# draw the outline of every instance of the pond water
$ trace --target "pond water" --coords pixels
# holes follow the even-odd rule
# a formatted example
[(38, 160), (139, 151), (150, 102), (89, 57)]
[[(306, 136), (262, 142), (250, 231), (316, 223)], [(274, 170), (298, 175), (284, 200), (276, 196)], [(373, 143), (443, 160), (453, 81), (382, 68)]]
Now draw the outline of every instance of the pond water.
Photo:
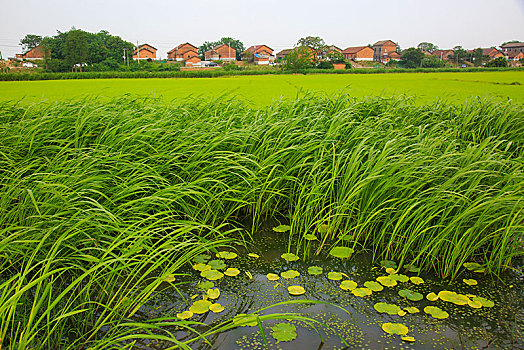
[[(273, 232), (270, 227), (266, 227), (257, 234), (257, 244), (247, 249), (241, 246), (227, 250), (238, 253), (235, 259), (222, 259), (227, 267), (239, 268), (240, 273), (233, 277), (227, 276), (211, 282), (220, 290), (220, 296), (211, 302), (221, 304), (225, 310), (219, 313), (209, 311), (203, 314), (194, 314), (190, 320), (204, 323), (209, 326), (194, 326), (200, 332), (205, 332), (211, 326), (230, 319), (239, 314), (248, 314), (280, 302), (302, 300), (312, 300), (326, 302), (330, 304), (287, 304), (273, 307), (257, 314), (262, 315), (274, 313), (291, 312), (319, 321), (313, 325), (295, 320), (265, 320), (261, 322), (270, 349), (507, 349), (524, 348), (523, 278), (515, 272), (506, 274), (496, 281), (482, 274), (466, 270), (453, 282), (441, 280), (433, 274), (408, 272), (401, 268), (396, 275), (420, 276), (424, 283), (416, 284), (409, 280), (362, 297), (355, 296), (351, 290), (343, 290), (340, 285), (343, 280), (352, 280), (362, 287), (366, 281), (376, 281), (376, 277), (389, 275), (379, 262), (373, 264), (369, 253), (357, 252), (349, 259), (341, 259), (326, 255), (289, 262), (280, 256), (288, 251), (286, 234)], [(176, 319), (178, 313), (189, 309), (196, 300), (202, 300), (205, 291), (197, 287), (198, 283), (207, 279), (200, 277), (200, 272), (188, 267), (186, 276), (177, 276), (178, 290), (168, 284), (147, 304), (143, 306), (135, 316), (139, 321), (157, 317), (170, 317)], [(210, 345), (198, 340), (189, 345), (194, 349), (264, 349), (264, 341), (257, 325), (256, 325), (236, 327), (208, 338)], [(470, 300), (478, 296), (494, 301), (494, 306), (475, 308), (468, 305), (459, 305), (441, 300), (429, 301), (425, 296), (431, 292), (438, 293), (443, 290), (469, 295)], [(295, 324), (297, 336), (295, 340), (278, 342), (272, 335), (272, 327), (279, 323)], [(379, 302), (397, 305), (402, 309), (415, 306), (420, 312), (400, 316), (377, 312), (374, 306)], [(413, 343), (402, 340), (400, 335), (388, 334), (381, 327), (386, 323), (400, 323), (409, 328), (407, 335), (416, 339)], [(301, 275), (292, 279), (267, 280), (267, 273), (279, 274), (288, 270), (297, 270)], [(448, 313), (449, 317), (442, 319), (433, 318), (423, 310), (428, 306), (435, 306)], [(399, 291), (404, 289), (423, 294), (422, 300), (412, 301), (399, 295)], [(169, 347), (173, 343), (143, 342), (138, 347), (161, 349)], [(181, 329), (169, 329), (180, 340), (187, 340), (196, 336)], [(300, 285), (305, 289), (304, 295), (290, 296), (287, 286)], [(312, 266), (322, 267), (323, 272), (319, 275), (310, 275), (307, 269)], [(343, 274), (341, 281), (328, 279), (328, 272), (339, 272)], [(476, 279), (478, 285), (467, 285), (462, 279)], [(250, 257), (247, 253), (256, 253), (260, 258)]]

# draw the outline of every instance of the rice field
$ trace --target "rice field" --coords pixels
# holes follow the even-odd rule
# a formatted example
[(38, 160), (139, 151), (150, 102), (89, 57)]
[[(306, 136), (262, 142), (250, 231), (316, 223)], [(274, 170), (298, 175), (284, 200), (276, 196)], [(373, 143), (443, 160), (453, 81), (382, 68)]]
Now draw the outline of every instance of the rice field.
[(287, 98), (294, 98), (305, 91), (325, 93), (330, 95), (344, 91), (354, 97), (363, 97), (373, 95), (392, 96), (402, 94), (415, 97), (418, 104), (433, 102), (436, 98), (455, 103), (462, 103), (466, 98), (478, 97), (510, 99), (518, 103), (524, 103), (524, 71), (508, 71), (504, 72), (428, 73), (359, 74), (339, 75), (279, 75), (257, 76), (238, 76), (215, 78), (147, 79), (112, 79), (0, 82), (0, 100), (23, 100), (28, 103), (38, 102), (43, 99), (50, 100), (58, 100), (82, 97), (88, 95), (102, 96), (109, 99), (124, 94), (136, 94), (154, 97), (161, 97), (166, 101), (194, 96), (209, 98), (216, 98), (220, 96), (235, 96), (246, 100), (259, 107), (268, 105), (282, 97)]
[[(151, 315), (143, 312), (166, 293), (187, 302), (192, 297), (181, 292), (190, 283), (205, 282), (186, 270), (195, 263), (208, 264), (204, 256), (228, 257), (219, 251), (247, 251), (256, 244), (260, 229), (272, 221), (285, 227), (274, 235), (282, 242), (282, 252), (306, 262), (325, 257), (337, 247), (353, 255), (363, 254), (370, 259), (370, 265), (386, 267), (384, 261), (419, 269), (412, 277), (428, 273), (436, 280), (453, 283), (469, 275), (463, 264), (481, 273), (483, 288), (496, 288), (512, 272), (512, 290), (521, 296), (524, 219), (524, 124), (521, 86), (485, 83), (493, 89), (514, 89), (513, 101), (473, 98), (459, 105), (433, 99), (429, 104), (403, 97), (367, 97), (359, 99), (345, 94), (332, 95), (304, 93), (297, 99), (283, 99), (260, 108), (235, 97), (167, 99), (134, 95), (111, 97), (119, 88), (104, 96), (52, 101), (62, 94), (77, 95), (83, 91), (64, 92), (66, 84), (119, 84), (123, 82), (58, 81), (45, 83), (62, 89), (61, 93), (45, 90), (50, 101), (33, 103), (0, 101), (0, 323), (0, 344), (7, 349), (189, 348), (198, 343), (200, 348), (211, 348), (219, 335), (239, 326), (239, 318), (207, 323), (201, 318), (186, 319), (170, 309)], [(319, 327), (327, 322), (283, 312), (254, 316), (253, 330), (267, 343), (264, 326), (270, 320), (292, 319)], [(307, 304), (310, 298), (294, 300), (287, 294), (284, 302)], [(209, 313), (209, 291), (202, 296)], [(218, 265), (208, 279), (221, 275)], [(259, 281), (246, 270), (245, 280)], [(179, 80), (163, 80), (167, 84), (178, 84)], [(506, 82), (523, 78), (506, 77)], [(307, 76), (300, 79), (324, 79)]]

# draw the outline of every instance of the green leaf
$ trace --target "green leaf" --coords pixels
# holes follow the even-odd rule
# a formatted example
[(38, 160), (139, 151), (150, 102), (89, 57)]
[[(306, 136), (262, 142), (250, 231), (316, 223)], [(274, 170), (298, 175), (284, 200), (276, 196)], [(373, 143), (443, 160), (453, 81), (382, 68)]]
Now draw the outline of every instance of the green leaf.
[(260, 258), (261, 257), (257, 254), (253, 253), (248, 253), (248, 256), (256, 259)]
[(223, 251), (216, 254), (217, 259), (218, 258), (225, 259), (233, 259), (237, 257), (237, 254), (233, 252)]
[(357, 288), (357, 283), (351, 280), (345, 280), (341, 282), (340, 287), (342, 289), (348, 291), (350, 291), (356, 288)]
[(226, 275), (232, 277), (237, 276), (240, 272), (240, 270), (236, 268), (229, 268), (223, 273)]
[(388, 287), (392, 287), (397, 285), (397, 281), (388, 276), (381, 276), (376, 278), (377, 281), (384, 286)]
[(410, 280), (408, 276), (401, 274), (391, 274), (389, 277), (399, 282), (400, 282), (404, 283), (409, 281)]
[(398, 292), (398, 293), (400, 296), (408, 299), (414, 301), (419, 301), (423, 299), (423, 295), (419, 293), (407, 289), (403, 289)]
[(209, 255), (205, 254), (201, 254), (196, 256), (195, 255), (194, 262), (199, 263), (205, 264), (211, 257)]
[(463, 266), (467, 269), (473, 272), (480, 273), (481, 273), (485, 272), (485, 268), (481, 265), (477, 263), (472, 262), (468, 262), (463, 264)]
[(219, 271), (215, 270), (208, 270), (201, 272), (201, 276), (209, 280), (216, 280), (220, 279), (224, 277), (224, 274)]
[(323, 268), (316, 266), (312, 266), (308, 267), (308, 273), (311, 275), (319, 275), (323, 273)]
[(211, 266), (203, 263), (198, 263), (192, 266), (193, 269), (201, 272), (207, 270), (211, 270), (212, 268)]
[(387, 260), (383, 260), (381, 261), (380, 262), (381, 266), (386, 268), (390, 268), (397, 269), (397, 264), (393, 261)]
[(182, 319), (188, 319), (192, 317), (194, 315), (193, 312), (189, 311), (184, 311), (180, 313), (178, 313), (176, 314), (177, 318)]
[(269, 281), (275, 281), (279, 279), (280, 277), (276, 274), (270, 273), (269, 272), (266, 276)]
[(334, 247), (330, 252), (329, 254), (335, 257), (344, 259), (345, 258), (349, 258), (352, 254), (355, 251), (351, 248), (347, 247)]
[(453, 303), (457, 305), (467, 305), (470, 299), (466, 296), (461, 294), (457, 294), (456, 292), (445, 291), (444, 289), (444, 291), (440, 291), (438, 295), (439, 298), (444, 301)]
[(481, 303), (483, 307), (492, 307), (494, 306), (494, 302), (485, 298), (481, 297), (475, 297), (471, 300), (474, 301), (479, 302)]
[(372, 292), (370, 289), (366, 288), (356, 288), (351, 291), (355, 296), (359, 297), (363, 297), (368, 296), (372, 294)]
[(219, 313), (223, 311), (224, 309), (224, 307), (218, 303), (215, 303), (211, 305), (210, 304), (209, 309), (214, 313)]
[(292, 253), (285, 253), (281, 255), (282, 258), (287, 261), (290, 262), (299, 260), (299, 257)]
[(317, 227), (317, 231), (320, 233), (324, 233), (328, 232), (329, 226), (326, 224), (322, 224)]
[(272, 327), (272, 334), (273, 338), (279, 342), (282, 341), (291, 341), (297, 338), (296, 328), (295, 325), (294, 325), (287, 323), (279, 323)]
[(426, 299), (430, 301), (435, 301), (439, 299), (438, 295), (433, 292), (429, 292), (431, 293), (427, 294)]
[(286, 232), (290, 230), (290, 226), (288, 225), (280, 225), (276, 227), (273, 227), (273, 231), (278, 232)]
[(317, 237), (313, 234), (306, 234), (305, 236), (304, 234), (304, 239), (311, 241), (313, 240), (317, 240)]
[(449, 317), (449, 314), (441, 309), (437, 307), (433, 306), (428, 306), (424, 308), (424, 312), (430, 315), (435, 318), (440, 319), (444, 319)]
[(463, 282), (471, 286), (476, 285), (479, 283), (474, 279), (463, 279)]
[(342, 273), (338, 272), (329, 272), (328, 275), (328, 279), (333, 280), (341, 280), (343, 276)]
[(210, 299), (215, 299), (219, 298), (220, 294), (220, 292), (218, 288), (214, 288), (212, 289), (208, 289), (206, 293)]
[(298, 271), (293, 270), (289, 270), (281, 273), (281, 277), (282, 277), (286, 279), (292, 279), (301, 275), (300, 274)]
[(239, 314), (235, 316), (234, 317), (232, 321), (236, 326), (241, 326), (248, 327), (257, 326), (258, 322), (257, 321), (257, 315), (255, 314)]
[(213, 269), (217, 270), (226, 268), (226, 266), (223, 260), (212, 260), (207, 264)]
[(411, 336), (403, 336), (402, 335), (401, 340), (408, 342), (415, 342), (415, 338)]
[(384, 288), (381, 284), (374, 281), (366, 281), (364, 284), (365, 287), (368, 288), (374, 292), (378, 292), (383, 290)]
[(374, 308), (377, 312), (382, 313), (386, 313), (392, 315), (397, 315), (399, 311), (401, 311), (400, 307), (394, 304), (390, 304), (382, 302), (381, 302), (374, 304)]
[(301, 295), (305, 293), (305, 289), (301, 286), (297, 286), (296, 285), (292, 286), (289, 286), (288, 289), (289, 294), (294, 295)]
[(424, 280), (422, 278), (415, 276), (409, 278), (411, 282), (417, 285), (419, 284), (423, 284), (424, 282)]
[(382, 328), (385, 332), (389, 334), (402, 335), (406, 335), (409, 331), (408, 327), (402, 324), (398, 323), (383, 323)]
[(195, 301), (191, 307), (188, 310), (194, 313), (201, 314), (208, 312), (206, 311), (209, 311), (209, 306), (213, 304), (212, 303), (206, 300), (197, 300), (199, 301)]
[(405, 310), (411, 314), (417, 313), (421, 311), (418, 308), (410, 306), (411, 307), (407, 307), (403, 309)]

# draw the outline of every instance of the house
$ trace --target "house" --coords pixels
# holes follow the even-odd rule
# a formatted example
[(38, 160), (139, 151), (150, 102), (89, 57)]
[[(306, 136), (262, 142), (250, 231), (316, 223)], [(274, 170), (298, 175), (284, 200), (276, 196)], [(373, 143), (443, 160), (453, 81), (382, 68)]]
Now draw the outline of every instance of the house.
[(222, 44), (215, 47), (205, 52), (205, 60), (208, 61), (215, 61), (219, 60), (226, 61), (236, 61), (236, 50), (232, 47), (231, 46), (226, 44)]
[(400, 61), (402, 55), (395, 51), (388, 53), (388, 61)]
[(250, 47), (242, 53), (242, 60), (251, 60), (259, 65), (267, 65), (276, 58), (273, 55), (273, 49), (272, 49), (266, 45), (255, 45)]
[(148, 44), (143, 44), (138, 46), (133, 52), (133, 59), (139, 59), (137, 60), (146, 59), (152, 59), (156, 60), (156, 55), (157, 49)]
[(507, 52), (505, 57), (510, 61), (514, 61), (512, 62), (518, 61), (522, 59), (524, 59), (524, 52), (518, 51), (519, 52), (513, 51), (509, 51), (511, 52)]
[(493, 59), (501, 57), (504, 57), (504, 54), (497, 49), (493, 47), (491, 48), (482, 48), (483, 56), (485, 57), (489, 57), (489, 59)]
[(371, 47), (367, 46), (359, 46), (357, 47), (349, 47), (342, 51), (343, 56), (344, 55), (345, 60), (364, 61), (373, 61), (374, 57), (374, 51)]
[(437, 50), (433, 51), (432, 55), (436, 56), (442, 61), (446, 60), (448, 61), (453, 59), (454, 55), (454, 51), (450, 49), (448, 50)]
[(44, 57), (44, 52), (41, 47), (40, 45), (22, 54), (16, 54), (16, 58), (19, 59), (43, 59)]
[(186, 43), (181, 44), (169, 51), (168, 52), (168, 60), (173, 61), (177, 61), (181, 62), (191, 58), (194, 57), (198, 57), (198, 48), (190, 43), (186, 42)]
[(389, 62), (390, 58), (391, 57), (389, 55), (393, 52), (397, 52), (398, 48), (397, 44), (390, 40), (382, 40), (384, 41), (379, 41), (374, 44), (373, 43), (374, 57), (373, 56), (374, 61), (376, 61), (385, 63)]
[(501, 46), (502, 50), (504, 53), (515, 52), (524, 52), (524, 42), (518, 42), (514, 43), (509, 43)]
[(276, 54), (276, 59), (281, 60), (285, 60), (287, 56), (288, 55), (294, 50), (292, 49), (284, 49)]

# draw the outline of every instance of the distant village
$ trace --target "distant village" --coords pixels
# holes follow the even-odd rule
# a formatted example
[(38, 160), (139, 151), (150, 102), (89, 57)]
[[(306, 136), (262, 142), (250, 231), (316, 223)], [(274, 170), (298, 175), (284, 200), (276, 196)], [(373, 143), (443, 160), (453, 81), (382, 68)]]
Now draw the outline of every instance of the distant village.
[[(203, 56), (199, 55), (199, 47), (187, 42), (175, 47), (167, 52), (167, 61), (177, 62), (186, 68), (205, 68), (218, 66), (216, 62), (227, 63), (233, 63), (239, 65), (248, 62), (264, 66), (272, 65), (285, 62), (286, 57), (297, 48), (284, 49), (275, 54), (270, 46), (263, 44), (251, 46), (241, 53), (241, 59), (237, 61), (237, 51), (231, 45), (221, 44), (214, 47), (205, 52)], [(334, 45), (327, 46), (320, 52), (309, 47), (305, 47), (311, 56), (319, 60), (326, 59), (331, 53), (337, 53), (343, 56), (344, 60), (357, 63), (366, 61), (386, 64), (392, 61), (400, 61), (403, 54), (398, 45), (392, 40), (382, 40), (370, 45), (358, 46), (342, 49)], [(481, 48), (483, 58), (487, 61), (499, 58), (505, 58), (512, 66), (520, 66), (524, 59), (524, 42), (510, 42), (499, 47)], [(131, 57), (135, 60), (144, 60), (153, 61), (157, 60), (157, 49), (151, 44), (145, 43), (135, 47)], [(437, 49), (433, 50), (421, 50), (427, 56), (433, 56), (442, 61), (453, 62), (456, 58), (455, 49)], [(35, 60), (44, 59), (44, 53), (39, 45), (8, 60), (14, 61)], [(472, 62), (476, 49), (466, 50), (467, 54), (462, 61)], [(335, 69), (344, 67), (339, 67), (335, 66)]]

